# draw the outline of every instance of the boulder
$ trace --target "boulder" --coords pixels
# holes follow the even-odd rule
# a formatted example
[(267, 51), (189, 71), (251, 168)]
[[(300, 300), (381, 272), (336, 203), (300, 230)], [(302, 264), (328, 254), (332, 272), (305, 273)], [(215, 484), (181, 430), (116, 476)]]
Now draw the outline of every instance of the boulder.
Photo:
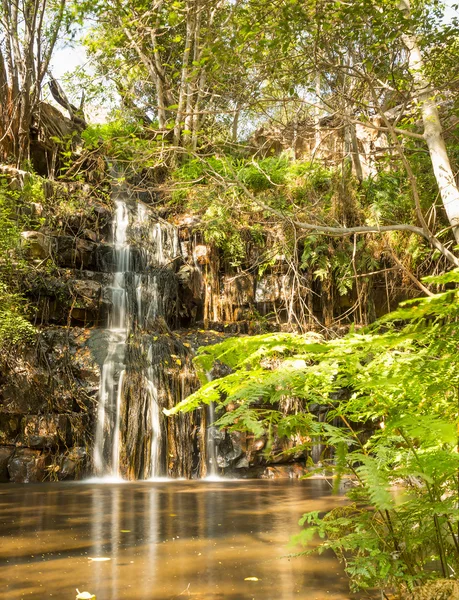
[(45, 259), (50, 257), (55, 246), (53, 238), (37, 231), (23, 231), (21, 234), (23, 248), (28, 258), (33, 259)]
[(56, 243), (56, 262), (62, 267), (90, 269), (95, 264), (95, 253), (97, 246), (94, 242), (87, 240), (70, 236), (59, 235), (55, 237)]
[(75, 245), (75, 263), (77, 267), (88, 268), (93, 265), (94, 255), (94, 251), (96, 247), (95, 243), (91, 241), (79, 238), (77, 238)]
[(87, 280), (75, 280), (71, 282), (71, 288), (74, 294), (78, 299), (80, 307), (93, 308), (98, 302), (101, 296), (102, 290), (101, 284), (95, 281)]
[(47, 473), (47, 467), (50, 462), (49, 456), (43, 453), (39, 450), (33, 450), (29, 448), (18, 448), (8, 460), (8, 472), (10, 480), (14, 483), (27, 483), (43, 481), (46, 477)]
[(19, 207), (19, 214), (29, 217), (37, 222), (39, 218), (43, 217), (43, 206), (41, 203), (33, 202), (26, 202), (28, 203)]
[(59, 480), (74, 479), (79, 478), (84, 468), (84, 466), (87, 455), (86, 449), (82, 447), (74, 447), (69, 451), (61, 455), (58, 460), (58, 464), (59, 468), (57, 472), (57, 476)]
[(96, 232), (88, 229), (84, 229), (83, 232), (84, 237), (92, 242), (96, 243), (98, 240), (98, 236)]

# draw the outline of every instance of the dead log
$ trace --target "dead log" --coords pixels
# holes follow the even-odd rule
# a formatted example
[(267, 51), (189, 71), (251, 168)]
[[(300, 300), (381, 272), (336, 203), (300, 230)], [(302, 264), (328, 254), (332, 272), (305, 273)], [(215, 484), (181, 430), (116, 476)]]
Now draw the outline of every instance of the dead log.
[(79, 108), (72, 104), (68, 99), (65, 93), (57, 81), (50, 73), (49, 75), (49, 88), (53, 97), (57, 103), (69, 112), (70, 118), (78, 131), (82, 131), (87, 127), (87, 123), (83, 111), (84, 94), (83, 94), (81, 103)]

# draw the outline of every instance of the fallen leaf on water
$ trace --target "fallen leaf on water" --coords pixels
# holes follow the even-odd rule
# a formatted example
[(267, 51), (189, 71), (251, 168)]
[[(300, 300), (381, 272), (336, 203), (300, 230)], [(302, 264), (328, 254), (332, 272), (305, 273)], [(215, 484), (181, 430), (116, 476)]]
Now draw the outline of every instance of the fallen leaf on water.
[(258, 581), (260, 580), (256, 577), (248, 577), (243, 579), (245, 580), (243, 581)]
[(76, 600), (95, 600), (96, 598), (96, 596), (88, 592), (79, 592), (78, 588), (77, 590), (76, 588), (77, 593)]
[(109, 561), (112, 559), (108, 557), (88, 557), (88, 559), (94, 562), (104, 562)]
[(127, 533), (131, 532), (131, 530), (120, 530), (121, 533)]
[(171, 517), (175, 517), (178, 515), (176, 514), (172, 513), (168, 515)]

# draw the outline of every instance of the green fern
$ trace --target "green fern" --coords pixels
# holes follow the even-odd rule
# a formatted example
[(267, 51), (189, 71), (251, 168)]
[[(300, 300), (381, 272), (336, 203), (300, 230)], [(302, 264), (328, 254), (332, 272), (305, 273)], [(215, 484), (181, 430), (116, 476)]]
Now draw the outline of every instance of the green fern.
[[(355, 587), (410, 588), (429, 577), (459, 571), (459, 544), (456, 534), (459, 525), (458, 494), (459, 459), (457, 434), (459, 391), (459, 295), (455, 285), (459, 283), (459, 270), (428, 281), (451, 288), (432, 297), (405, 302), (396, 310), (368, 328), (328, 342), (318, 336), (279, 333), (231, 339), (199, 351), (195, 364), (202, 373), (210, 370), (217, 360), (233, 370), (229, 375), (205, 385), (170, 412), (195, 409), (200, 403), (212, 402), (225, 407), (218, 422), (219, 426), (249, 431), (256, 436), (265, 435), (291, 439), (298, 436), (306, 439), (295, 448), (308, 454), (310, 441), (320, 436), (321, 443), (335, 449), (335, 461), (324, 461), (336, 475), (335, 490), (343, 476), (350, 477), (354, 484), (348, 493), (354, 507), (345, 515), (331, 512), (325, 519), (316, 514), (307, 516), (303, 522), (307, 529), (299, 537), (307, 544), (316, 533), (322, 539), (317, 551), (331, 549), (343, 560)], [(296, 414), (283, 414), (283, 401), (296, 398), (304, 408)], [(327, 421), (319, 423), (314, 416), (318, 405), (327, 409)]]

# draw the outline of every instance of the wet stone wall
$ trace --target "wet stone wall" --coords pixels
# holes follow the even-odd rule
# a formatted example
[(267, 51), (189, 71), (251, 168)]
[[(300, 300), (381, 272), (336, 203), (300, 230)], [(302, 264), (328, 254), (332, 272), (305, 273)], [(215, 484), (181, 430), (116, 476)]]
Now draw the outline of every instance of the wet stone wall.
[[(34, 307), (33, 320), (39, 331), (35, 345), (5, 358), (0, 366), (0, 481), (20, 482), (75, 479), (107, 475), (131, 479), (147, 479), (151, 477), (202, 477), (211, 471), (235, 477), (299, 477), (304, 471), (307, 456), (291, 456), (286, 464), (273, 464), (264, 455), (265, 442), (244, 434), (215, 430), (206, 409), (165, 419), (163, 412), (191, 393), (199, 385), (192, 364), (193, 351), (202, 345), (215, 343), (231, 335), (311, 326), (323, 317), (320, 296), (309, 289), (307, 272), (299, 283), (281, 257), (261, 276), (247, 270), (229, 267), (217, 249), (205, 243), (200, 221), (181, 214), (167, 220), (159, 216), (156, 208), (144, 203), (126, 188), (114, 190), (110, 204), (89, 197), (87, 215), (73, 214), (58, 223), (36, 206), (42, 217), (40, 225), (22, 234), (25, 257), (33, 267), (23, 281), (23, 292)], [(292, 443), (287, 440), (275, 440), (276, 455)], [(210, 466), (208, 437), (217, 453)]]

